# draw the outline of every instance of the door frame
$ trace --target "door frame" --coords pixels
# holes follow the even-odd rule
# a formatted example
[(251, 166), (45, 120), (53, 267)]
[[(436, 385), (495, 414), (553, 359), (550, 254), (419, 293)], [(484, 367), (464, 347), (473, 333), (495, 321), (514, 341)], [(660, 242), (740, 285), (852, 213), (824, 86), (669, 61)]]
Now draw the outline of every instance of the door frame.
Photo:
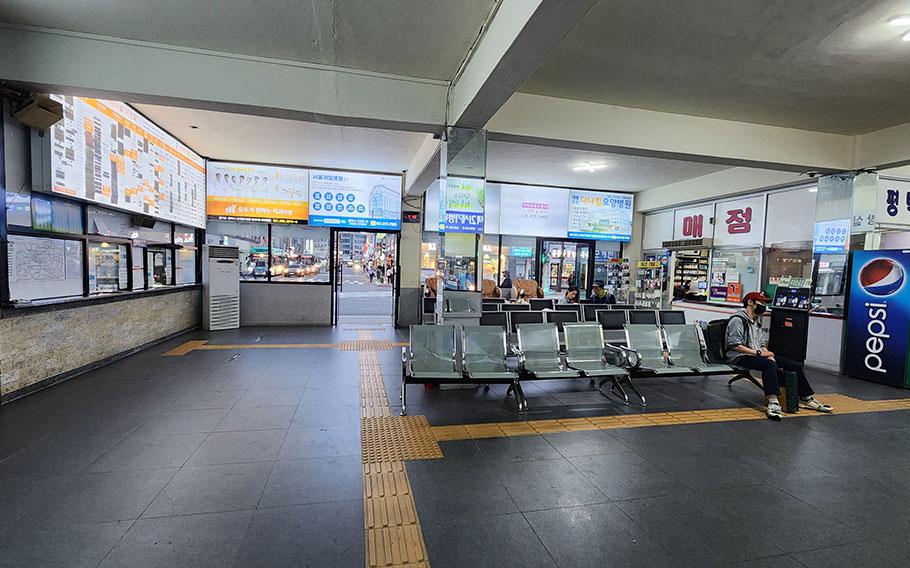
[(584, 289), (586, 298), (590, 297), (593, 280), (595, 260), (596, 240), (566, 238), (558, 237), (537, 237), (536, 248), (535, 278), (542, 289), (543, 287), (543, 277), (549, 278), (549, 266), (544, 266), (543, 256), (544, 248), (544, 242), (550, 242), (571, 243), (578, 245), (587, 245), (589, 249), (587, 264), (587, 278), (584, 287), (579, 286), (580, 289)]
[(330, 238), (330, 257), (333, 264), (330, 276), (330, 285), (332, 290), (331, 299), (331, 326), (338, 325), (338, 311), (340, 300), (337, 295), (343, 283), (342, 273), (343, 267), (338, 250), (338, 241), (340, 233), (368, 233), (394, 235), (395, 241), (393, 264), (395, 272), (392, 294), (393, 298), (392, 325), (397, 325), (399, 310), (400, 288), (400, 277), (401, 273), (400, 258), (401, 230), (374, 229), (339, 227), (331, 227)]

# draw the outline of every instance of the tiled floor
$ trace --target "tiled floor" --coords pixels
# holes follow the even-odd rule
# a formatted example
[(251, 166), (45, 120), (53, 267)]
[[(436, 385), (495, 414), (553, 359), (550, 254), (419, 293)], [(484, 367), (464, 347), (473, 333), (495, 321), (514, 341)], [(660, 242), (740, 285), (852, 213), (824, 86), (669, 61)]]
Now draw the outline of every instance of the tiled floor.
[[(221, 344), (264, 343), (336, 343), (358, 337), (353, 325), (331, 329), (252, 329), (216, 334), (193, 333), (0, 408), (0, 567), (163, 566), (364, 566), (358, 354), (331, 348), (194, 351), (179, 358), (160, 354), (194, 337)], [(754, 567), (907, 566), (910, 540), (910, 411), (894, 411), (769, 422), (764, 420), (578, 432), (442, 442), (445, 459), (406, 462), (431, 566), (749, 566)], [(518, 417), (503, 399), (503, 389), (409, 389), (409, 414), (425, 414), (432, 425), (477, 423), (738, 407), (758, 404), (761, 394), (742, 384), (731, 389), (718, 377), (639, 380), (650, 401), (646, 410), (601, 396), (586, 381), (527, 384), (530, 412)], [(907, 392), (840, 377), (812, 372), (815, 389), (869, 399), (907, 397)], [(397, 400), (400, 360), (396, 350), (378, 353), (393, 407)], [(394, 331), (373, 329), (374, 338), (402, 340)]]

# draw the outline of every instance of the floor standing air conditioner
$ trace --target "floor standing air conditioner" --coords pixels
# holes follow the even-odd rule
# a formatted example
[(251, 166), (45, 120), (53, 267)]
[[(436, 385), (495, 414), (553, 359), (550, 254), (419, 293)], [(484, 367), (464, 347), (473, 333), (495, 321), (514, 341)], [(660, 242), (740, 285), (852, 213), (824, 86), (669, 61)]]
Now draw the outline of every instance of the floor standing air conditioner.
[(203, 325), (205, 330), (220, 330), (235, 329), (240, 327), (240, 298), (239, 275), (240, 268), (239, 251), (237, 247), (205, 245), (205, 259), (203, 279)]

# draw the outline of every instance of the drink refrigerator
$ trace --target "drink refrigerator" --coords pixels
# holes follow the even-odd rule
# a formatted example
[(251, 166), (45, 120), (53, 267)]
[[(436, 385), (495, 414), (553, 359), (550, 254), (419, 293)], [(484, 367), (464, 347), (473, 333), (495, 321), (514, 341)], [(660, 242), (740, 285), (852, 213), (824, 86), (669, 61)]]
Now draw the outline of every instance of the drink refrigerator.
[(889, 385), (910, 388), (910, 366), (908, 360), (910, 336), (910, 285), (906, 282), (910, 276), (910, 250), (880, 250), (876, 251), (855, 251), (851, 253), (844, 355), (844, 368), (847, 375)]

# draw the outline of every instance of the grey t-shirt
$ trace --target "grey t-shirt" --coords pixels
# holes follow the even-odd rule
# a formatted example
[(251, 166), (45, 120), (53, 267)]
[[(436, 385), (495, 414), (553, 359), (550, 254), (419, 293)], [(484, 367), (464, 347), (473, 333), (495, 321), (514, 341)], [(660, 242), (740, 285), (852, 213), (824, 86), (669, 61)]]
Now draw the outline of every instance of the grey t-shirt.
[[(736, 358), (746, 355), (733, 349), (739, 345), (744, 345), (752, 349), (760, 349), (764, 343), (763, 333), (761, 326), (761, 318), (757, 318), (754, 322), (743, 309), (738, 311), (730, 319), (727, 325), (726, 336), (725, 340), (727, 356), (727, 360), (733, 362)], [(752, 322), (748, 324), (745, 322)]]

